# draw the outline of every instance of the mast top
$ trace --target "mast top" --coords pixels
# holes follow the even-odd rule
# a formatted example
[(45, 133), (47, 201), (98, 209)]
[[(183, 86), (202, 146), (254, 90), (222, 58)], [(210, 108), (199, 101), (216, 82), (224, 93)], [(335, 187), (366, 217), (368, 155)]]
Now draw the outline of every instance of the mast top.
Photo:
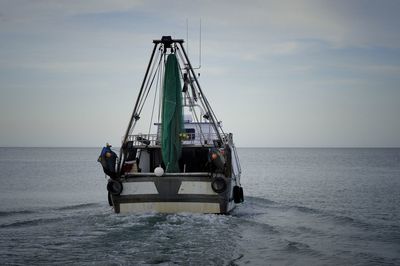
[(154, 45), (155, 44), (159, 44), (160, 43), (164, 44), (165, 48), (170, 48), (172, 43), (180, 43), (180, 44), (184, 43), (184, 40), (182, 39), (172, 39), (172, 37), (170, 36), (161, 36), (163, 37), (159, 40), (153, 40)]

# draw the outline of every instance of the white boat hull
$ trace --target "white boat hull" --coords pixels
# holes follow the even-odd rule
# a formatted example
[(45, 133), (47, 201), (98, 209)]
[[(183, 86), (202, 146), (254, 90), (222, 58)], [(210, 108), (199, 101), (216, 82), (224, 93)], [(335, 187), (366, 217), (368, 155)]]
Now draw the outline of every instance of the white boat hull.
[(195, 174), (187, 175), (175, 174), (159, 177), (153, 175), (140, 174), (142, 175), (128, 176), (120, 180), (123, 188), (120, 195), (112, 195), (111, 198), (115, 212), (120, 213), (135, 213), (148, 212), (171, 213), (187, 212), (196, 213), (213, 213), (222, 214), (229, 213), (235, 206), (233, 198), (233, 183), (230, 178), (219, 177), (225, 179), (226, 187), (224, 191), (217, 193), (212, 189), (212, 177), (206, 174)]
[(147, 202), (145, 203), (120, 203), (120, 213), (131, 213), (148, 212), (171, 213), (189, 212), (192, 213), (221, 213), (220, 204), (218, 203), (213, 203), (191, 202)]

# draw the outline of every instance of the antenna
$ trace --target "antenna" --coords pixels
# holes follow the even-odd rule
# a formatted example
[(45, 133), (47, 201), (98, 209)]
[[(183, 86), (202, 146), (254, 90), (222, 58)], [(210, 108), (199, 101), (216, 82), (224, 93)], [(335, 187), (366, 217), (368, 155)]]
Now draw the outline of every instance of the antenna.
[(186, 18), (186, 48), (188, 55), (189, 53), (189, 42), (188, 31), (189, 31), (188, 29), (189, 25), (188, 27), (189, 21), (188, 23), (188, 18)]
[(202, 28), (201, 18), (200, 17), (199, 33), (199, 67), (198, 67), (200, 70), (201, 66), (201, 46)]
[(199, 26), (199, 64), (197, 68), (192, 68), (195, 69), (200, 69), (201, 67), (201, 51), (202, 35), (202, 21), (200, 17)]
[[(202, 21), (200, 17), (199, 24), (199, 63), (198, 67), (192, 68), (195, 69), (200, 69), (201, 67), (201, 57), (202, 45), (201, 47), (202, 41)], [(186, 50), (188, 57), (189, 55), (189, 21), (187, 17), (186, 19)]]

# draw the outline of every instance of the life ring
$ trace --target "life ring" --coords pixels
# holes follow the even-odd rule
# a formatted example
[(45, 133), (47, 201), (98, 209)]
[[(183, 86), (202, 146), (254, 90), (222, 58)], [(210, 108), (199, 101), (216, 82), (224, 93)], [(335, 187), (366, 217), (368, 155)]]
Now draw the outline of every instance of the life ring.
[(225, 191), (227, 186), (226, 181), (221, 177), (215, 177), (211, 184), (211, 186), (214, 192), (219, 193), (221, 193)]
[(108, 184), (107, 185), (107, 189), (110, 194), (116, 196), (120, 195), (120, 194), (122, 191), (123, 187), (121, 182), (114, 180), (109, 180)]

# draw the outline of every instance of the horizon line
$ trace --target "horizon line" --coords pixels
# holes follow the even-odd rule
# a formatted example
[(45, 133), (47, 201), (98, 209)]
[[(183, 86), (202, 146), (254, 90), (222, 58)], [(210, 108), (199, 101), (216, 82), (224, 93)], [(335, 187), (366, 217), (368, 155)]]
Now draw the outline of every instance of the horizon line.
[[(252, 149), (317, 149), (330, 148), (334, 149), (336, 148), (340, 149), (353, 148), (357, 148), (361, 149), (366, 148), (366, 149), (371, 148), (377, 148), (375, 149), (384, 148), (391, 148), (396, 149), (400, 148), (400, 146), (261, 146), (257, 147), (251, 146), (236, 146), (237, 148)], [(103, 147), (104, 146), (0, 146), (0, 148), (99, 148), (99, 149)], [(120, 148), (120, 146), (111, 146), (114, 148)]]

